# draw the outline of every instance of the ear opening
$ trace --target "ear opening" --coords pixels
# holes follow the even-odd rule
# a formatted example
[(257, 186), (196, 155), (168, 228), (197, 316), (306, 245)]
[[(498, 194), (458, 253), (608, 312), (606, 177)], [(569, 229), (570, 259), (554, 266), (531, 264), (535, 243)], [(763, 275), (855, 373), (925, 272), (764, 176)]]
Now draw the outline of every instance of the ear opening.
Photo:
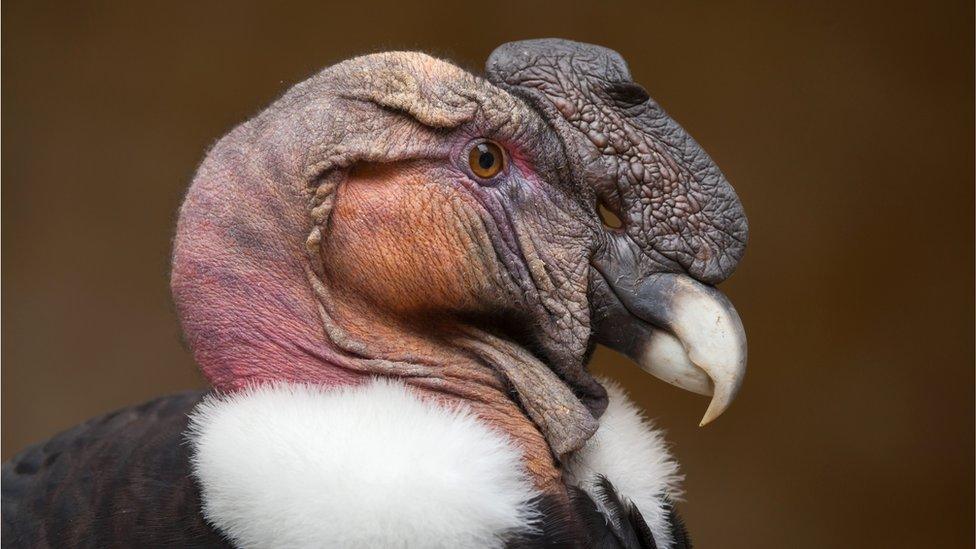
[(596, 210), (599, 217), (604, 228), (610, 231), (619, 231), (623, 229), (623, 221), (615, 211), (602, 200), (598, 200)]

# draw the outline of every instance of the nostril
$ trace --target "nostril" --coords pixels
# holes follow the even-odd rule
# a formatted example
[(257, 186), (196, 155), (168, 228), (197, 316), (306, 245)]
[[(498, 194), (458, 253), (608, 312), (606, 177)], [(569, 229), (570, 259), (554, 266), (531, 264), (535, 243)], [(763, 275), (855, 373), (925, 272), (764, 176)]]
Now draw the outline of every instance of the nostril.
[(601, 201), (597, 203), (597, 213), (604, 227), (610, 230), (619, 230), (623, 228), (623, 223), (619, 216)]

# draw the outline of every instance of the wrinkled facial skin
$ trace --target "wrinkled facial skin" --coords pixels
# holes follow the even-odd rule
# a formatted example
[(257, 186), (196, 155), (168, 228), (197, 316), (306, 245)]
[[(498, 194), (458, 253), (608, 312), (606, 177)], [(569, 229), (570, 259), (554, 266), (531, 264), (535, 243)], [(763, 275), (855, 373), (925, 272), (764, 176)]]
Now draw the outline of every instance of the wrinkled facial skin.
[[(332, 341), (347, 340), (346, 349), (404, 363), (428, 362), (444, 349), (431, 349), (430, 337), (441, 338), (492, 365), (559, 456), (580, 447), (596, 428), (596, 419), (606, 406), (605, 391), (584, 368), (591, 328), (587, 291), (590, 275), (589, 259), (602, 231), (593, 212), (593, 190), (569, 176), (563, 145), (537, 111), (518, 98), (451, 65), (423, 56), (411, 56), (395, 61), (406, 65), (388, 82), (372, 82), (365, 93), (346, 91), (360, 102), (348, 108), (370, 113), (378, 105), (395, 112), (396, 121), (426, 136), (409, 156), (390, 162), (404, 143), (418, 141), (399, 132), (372, 143), (386, 149), (385, 157), (372, 162), (357, 162), (339, 182), (329, 218), (319, 222), (321, 258), (326, 295), (319, 294), (327, 313), (349, 337), (332, 332)], [(488, 180), (474, 174), (469, 162), (471, 147), (488, 139), (503, 150), (504, 168)], [(432, 129), (429, 108), (443, 103), (470, 115)], [(350, 303), (350, 293), (374, 306), (364, 321), (362, 308)], [(404, 329), (413, 330), (422, 325), (416, 345), (405, 345)], [(375, 338), (376, 325), (396, 322), (388, 337)], [(429, 93), (405, 99), (402, 91), (417, 86)], [(417, 63), (424, 80), (410, 84), (413, 63)], [(376, 310), (392, 313), (397, 319), (377, 319)], [(386, 368), (385, 372), (399, 376), (403, 367)], [(437, 360), (455, 363), (460, 359), (446, 356)], [(442, 376), (426, 368), (423, 377)]]
[[(354, 291), (376, 307), (410, 318), (447, 318), (459, 322), (489, 323), (501, 330), (518, 327), (512, 334), (541, 354), (547, 363), (574, 385), (584, 398), (602, 399), (602, 391), (583, 374), (580, 366), (590, 336), (589, 305), (586, 296), (590, 266), (588, 261), (600, 230), (592, 212), (592, 191), (569, 178), (562, 144), (539, 115), (522, 101), (441, 61), (425, 60), (426, 70), (476, 107), (473, 116), (458, 127), (432, 136), (429, 142), (402, 161), (359, 163), (350, 170), (338, 188), (321, 251), (326, 278), (343, 292)], [(498, 144), (505, 154), (505, 169), (488, 180), (474, 175), (468, 163), (471, 146), (486, 139)], [(396, 151), (398, 138), (382, 145)], [(410, 115), (401, 115), (407, 124), (418, 124)], [(359, 108), (373, 109), (370, 99)]]

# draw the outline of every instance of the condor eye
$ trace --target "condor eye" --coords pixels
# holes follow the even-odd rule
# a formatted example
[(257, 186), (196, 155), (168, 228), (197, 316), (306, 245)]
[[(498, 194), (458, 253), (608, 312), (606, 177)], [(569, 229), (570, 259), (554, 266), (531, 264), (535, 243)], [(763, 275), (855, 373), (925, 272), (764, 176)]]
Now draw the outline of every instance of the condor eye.
[(504, 154), (500, 146), (493, 142), (489, 141), (482, 141), (472, 147), (469, 153), (469, 166), (473, 173), (478, 177), (484, 179), (490, 179), (499, 173), (504, 166)]

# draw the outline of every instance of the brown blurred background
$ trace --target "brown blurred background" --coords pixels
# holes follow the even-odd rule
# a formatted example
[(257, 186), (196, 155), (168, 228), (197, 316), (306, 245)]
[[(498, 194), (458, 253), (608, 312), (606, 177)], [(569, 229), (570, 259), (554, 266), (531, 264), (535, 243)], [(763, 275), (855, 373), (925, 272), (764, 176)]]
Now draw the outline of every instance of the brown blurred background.
[(3, 282), (2, 457), (7, 460), (22, 447), (98, 413), (203, 383), (181, 340), (168, 289), (168, 258), (174, 218), (182, 193), (209, 144), (298, 81), (325, 65), (358, 53), (396, 48), (423, 49), (477, 70), (495, 45), (518, 38), (558, 36), (607, 45), (624, 54), (636, 79), (707, 149), (737, 188), (749, 216), (752, 240), (739, 272), (723, 286), (741, 312), (750, 340), (750, 371), (736, 405), (712, 427), (695, 427), (707, 401), (665, 385), (601, 350), (594, 368), (621, 378), (668, 434), (687, 475), (687, 501), (681, 508), (699, 547), (973, 547), (974, 511), (974, 217), (973, 2), (823, 2), (789, 6), (779, 2), (559, 3), (354, 1), (335, 4), (171, 3), (155, 8), (117, 3), (4, 2), (2, 14), (2, 236)]

